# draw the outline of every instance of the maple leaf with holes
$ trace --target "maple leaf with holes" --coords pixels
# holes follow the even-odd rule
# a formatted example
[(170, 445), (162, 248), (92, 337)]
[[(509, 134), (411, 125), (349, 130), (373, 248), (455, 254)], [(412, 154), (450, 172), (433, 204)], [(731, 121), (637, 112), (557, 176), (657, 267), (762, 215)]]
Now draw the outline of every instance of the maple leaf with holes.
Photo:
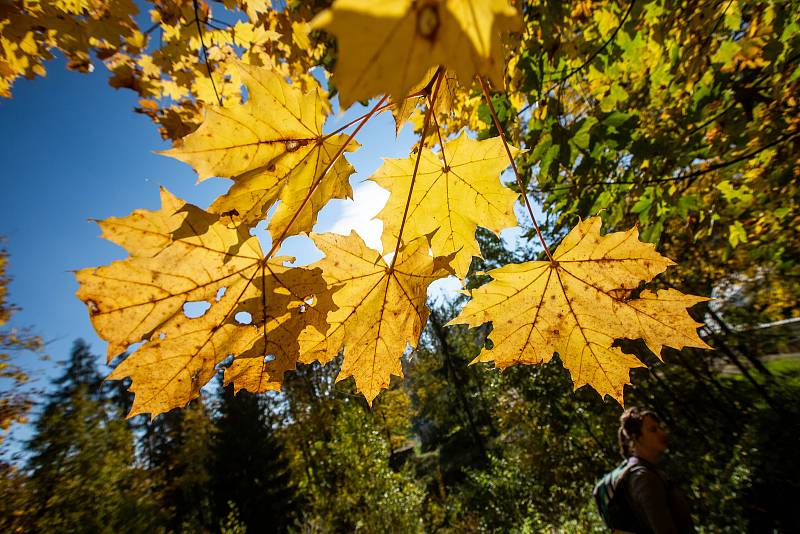
[(225, 106), (210, 106), (200, 127), (163, 153), (192, 165), (202, 180), (216, 176), (234, 179), (234, 185), (209, 208), (211, 212), (226, 215), (233, 223), (251, 226), (266, 217), (268, 211), (277, 201), (281, 201), (267, 227), (274, 238), (311, 231), (318, 212), (331, 198), (351, 198), (353, 193), (348, 179), (355, 169), (339, 153), (357, 149), (359, 145), (340, 134), (323, 136), (322, 129), (329, 103), (318, 89), (305, 94), (285, 81), (281, 75), (271, 70), (237, 63), (249, 95), (245, 103)]
[(498, 89), (503, 87), (504, 60), (501, 33), (521, 29), (521, 20), (516, 10), (505, 0), (427, 0), (388, 0), (377, 2), (370, 0), (337, 0), (330, 9), (323, 12), (312, 21), (312, 27), (328, 31), (337, 37), (338, 57), (335, 73), (342, 107), (346, 108), (354, 102), (388, 92), (396, 103), (402, 101), (414, 86), (422, 82), (432, 67), (444, 66), (455, 73), (463, 84), (469, 86), (475, 74), (487, 76)]
[(320, 267), (331, 291), (336, 309), (328, 312), (326, 320), (329, 328), (323, 334), (319, 329), (306, 328), (299, 339), (302, 362), (317, 360), (326, 364), (343, 349), (344, 357), (338, 381), (353, 375), (358, 390), (362, 392), (370, 404), (382, 389), (388, 387), (391, 375), (402, 376), (400, 359), (407, 345), (415, 346), (428, 317), (428, 310), (426, 306), (427, 289), (431, 282), (447, 274), (447, 258), (434, 258), (428, 254), (428, 242), (423, 238), (415, 239), (399, 250), (395, 259), (390, 266), (376, 250), (368, 248), (360, 237), (352, 233), (348, 237), (332, 234), (311, 234), (313, 241), (327, 256), (310, 267)]
[(613, 346), (617, 339), (642, 339), (659, 358), (663, 346), (709, 348), (697, 334), (698, 324), (687, 314), (687, 308), (709, 299), (672, 290), (642, 291), (638, 298), (629, 298), (642, 282), (648, 282), (674, 263), (656, 252), (654, 245), (638, 241), (637, 229), (600, 236), (601, 218), (593, 217), (578, 224), (565, 238), (553, 255), (553, 261), (536, 261), (509, 265), (488, 271), (493, 280), (472, 292), (472, 298), (449, 324), (467, 324), (474, 327), (491, 321), (493, 326), (490, 336), (493, 349), (484, 348), (475, 361), (492, 362), (501, 369), (515, 364), (538, 364), (548, 361), (556, 351), (571, 375), (575, 388), (589, 384), (603, 396), (608, 394), (622, 404), (624, 384), (629, 383), (629, 369), (643, 365), (634, 357)]
[[(369, 178), (392, 192), (386, 206), (379, 215), (384, 222), (383, 243), (384, 251), (393, 251), (402, 226), (404, 240), (409, 241), (418, 237), (432, 235), (431, 247), (435, 256), (453, 256), (452, 266), (458, 278), (465, 279), (473, 256), (480, 256), (480, 250), (475, 237), (476, 226), (481, 226), (498, 233), (504, 228), (515, 226), (514, 204), (518, 195), (501, 184), (500, 173), (510, 164), (502, 141), (498, 138), (479, 141), (469, 138), (463, 131), (457, 138), (446, 143), (438, 155), (427, 148), (423, 149), (415, 179), (414, 172), (417, 155), (402, 159), (385, 159), (383, 165)], [(413, 177), (414, 188), (409, 202), (408, 193)], [(403, 218), (407, 202), (409, 206), (404, 225)], [(510, 147), (513, 156), (520, 151)]]
[[(288, 258), (264, 258), (258, 240), (243, 229), (229, 229), (218, 217), (184, 202), (162, 189), (162, 208), (156, 211), (138, 210), (123, 218), (111, 218), (99, 223), (105, 237), (124, 247), (131, 256), (106, 266), (76, 272), (80, 287), (76, 295), (87, 305), (93, 325), (99, 336), (108, 342), (109, 361), (135, 343), (145, 343), (123, 360), (110, 375), (113, 380), (131, 377), (134, 400), (130, 415), (148, 412), (153, 416), (188, 403), (214, 375), (216, 365), (230, 355), (264, 363), (265, 357), (275, 358), (262, 368), (259, 390), (277, 387), (285, 370), (293, 369), (299, 355), (297, 337), (304, 328), (324, 330), (325, 298), (315, 300), (315, 294), (324, 292), (326, 286), (318, 270), (292, 268), (282, 265)], [(202, 316), (191, 318), (184, 311), (184, 305), (205, 302), (208, 308)], [(251, 325), (239, 324), (234, 317), (242, 311), (251, 315)], [(249, 378), (244, 387), (256, 387)], [(320, 306), (308, 306), (308, 300)]]

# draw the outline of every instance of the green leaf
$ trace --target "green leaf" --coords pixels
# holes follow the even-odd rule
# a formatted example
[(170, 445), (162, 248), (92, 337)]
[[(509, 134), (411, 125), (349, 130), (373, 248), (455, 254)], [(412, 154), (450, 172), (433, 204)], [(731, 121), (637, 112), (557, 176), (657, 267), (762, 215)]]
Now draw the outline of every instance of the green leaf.
[(729, 226), (729, 242), (734, 249), (738, 244), (742, 242), (747, 242), (747, 234), (741, 222), (737, 221), (730, 225)]
[(560, 150), (560, 145), (552, 145), (542, 159), (540, 163), (540, 176), (550, 176), (550, 168), (553, 162), (559, 154)]
[(615, 110), (610, 113), (603, 119), (602, 124), (615, 128), (620, 126), (628, 120), (632, 115), (628, 113), (626, 113), (616, 110)]
[(724, 180), (716, 185), (716, 187), (722, 194), (724, 198), (729, 204), (733, 204), (739, 202), (745, 205), (749, 205), (753, 201), (753, 196), (749, 187), (743, 185), (736, 189), (728, 180)]
[(724, 41), (720, 46), (716, 53), (712, 57), (712, 62), (726, 65), (730, 63), (735, 55), (739, 52), (740, 46), (737, 42), (731, 41)]
[(588, 149), (590, 138), (590, 129), (599, 122), (595, 117), (589, 117), (583, 121), (580, 127), (574, 135), (571, 140), (577, 147), (584, 150)]

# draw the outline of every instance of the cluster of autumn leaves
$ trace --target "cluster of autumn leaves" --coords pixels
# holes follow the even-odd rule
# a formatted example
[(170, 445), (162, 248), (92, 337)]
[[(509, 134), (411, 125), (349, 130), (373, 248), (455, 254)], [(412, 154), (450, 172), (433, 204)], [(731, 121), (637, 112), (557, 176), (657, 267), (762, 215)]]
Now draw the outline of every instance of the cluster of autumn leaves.
[[(330, 105), (320, 88), (305, 92), (276, 70), (237, 62), (227, 63), (248, 90), (246, 102), (207, 106), (203, 124), (164, 154), (191, 164), (201, 179), (217, 176), (233, 179), (233, 186), (206, 210), (189, 205), (164, 190), (159, 211), (136, 210), (128, 216), (99, 222), (105, 237), (127, 249), (128, 259), (78, 272), (79, 296), (86, 304), (98, 334), (109, 343), (109, 360), (141, 341), (145, 342), (117, 366), (109, 378), (131, 378), (135, 398), (132, 413), (161, 413), (188, 403), (215, 374), (217, 364), (233, 356), (224, 378), (237, 389), (261, 392), (280, 388), (284, 374), (300, 363), (327, 362), (344, 352), (339, 380), (353, 375), (357, 389), (371, 402), (395, 375), (402, 376), (401, 358), (408, 345), (415, 347), (427, 319), (426, 296), (430, 283), (451, 274), (465, 280), (473, 256), (481, 255), (474, 235), (478, 225), (496, 232), (517, 225), (513, 207), (519, 196), (501, 183), (500, 175), (519, 151), (500, 137), (479, 141), (465, 133), (440, 137), (437, 152), (423, 144), (407, 159), (389, 159), (369, 178), (392, 193), (380, 217), (384, 224), (383, 252), (368, 248), (358, 235), (313, 234), (317, 213), (330, 199), (351, 197), (349, 153), (359, 148), (355, 138), (362, 126), (376, 114), (393, 107), (399, 128), (415, 105), (425, 108), (422, 138), (439, 127), (436, 115), (447, 114), (447, 95), (479, 80), (503, 87), (503, 32), (519, 29), (517, 11), (504, 0), (391, 1), (338, 0), (311, 23), (337, 36), (338, 60), (335, 75), (341, 106), (382, 95), (368, 113), (352, 124), (350, 133), (322, 133)], [(492, 349), (484, 349), (477, 359), (503, 367), (517, 363), (542, 363), (558, 353), (577, 387), (586, 384), (620, 401), (631, 368), (642, 364), (613, 345), (616, 338), (642, 338), (657, 355), (664, 345), (705, 347), (686, 308), (705, 299), (673, 290), (633, 293), (672, 264), (632, 230), (601, 236), (599, 217), (581, 222), (545, 260), (510, 265), (488, 272), (493, 280), (472, 292), (472, 299), (451, 323), (475, 326), (492, 322)], [(276, 254), (287, 237), (307, 233), (326, 257), (308, 267), (294, 267)], [(270, 249), (265, 251), (249, 231), (269, 215)], [(189, 302), (206, 302), (207, 310), (200, 317), (188, 317), (183, 308)]]

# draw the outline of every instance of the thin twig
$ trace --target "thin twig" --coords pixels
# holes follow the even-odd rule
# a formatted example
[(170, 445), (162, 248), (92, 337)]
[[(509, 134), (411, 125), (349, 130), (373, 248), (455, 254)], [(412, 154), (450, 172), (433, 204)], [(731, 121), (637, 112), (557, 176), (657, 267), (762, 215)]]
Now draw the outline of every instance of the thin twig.
[(539, 187), (533, 189), (539, 192), (549, 192), (569, 189), (576, 186), (585, 187), (590, 187), (606, 185), (646, 185), (656, 183), (663, 183), (687, 180), (691, 180), (712, 172), (741, 162), (747, 160), (772, 147), (784, 142), (800, 136), (800, 132), (791, 132), (781, 136), (777, 139), (759, 148), (730, 160), (712, 165), (704, 169), (701, 169), (693, 172), (672, 177), (660, 178), (654, 178), (649, 180), (637, 181), (602, 181), (583, 183), (574, 183), (563, 186), (544, 189)]
[(148, 35), (161, 26), (161, 22), (156, 22), (151, 26), (143, 32), (142, 31), (143, 35)]
[(507, 142), (504, 131), (499, 121), (491, 99), (485, 79), (481, 76), (478, 77), (484, 96), (491, 113), (496, 128), (504, 146), (517, 181), (521, 196), (530, 216), (536, 232), (547, 256), (550, 261), (554, 261), (551, 253), (545, 241), (542, 233), (534, 215), (533, 211), (526, 193), (526, 189), (522, 181), (515, 162)]
[(427, 132), (434, 104), (436, 100), (440, 86), (443, 73), (441, 67), (436, 74), (436, 81), (434, 87), (432, 96), (429, 100), (429, 105), (425, 115), (423, 126), (420, 139), (420, 144), (415, 163), (409, 187), (409, 191), (404, 210), (400, 226), (389, 272), (393, 271), (396, 262), (399, 255), (399, 251), (403, 233), (411, 201), (416, 178)]
[(213, 78), (208, 56), (208, 51), (204, 41), (202, 26), (200, 21), (198, 0), (193, 0), (193, 3), (195, 15), (195, 20), (204, 56), (204, 60), (211, 83), (216, 97), (220, 106), (222, 106), (222, 100), (217, 90), (215, 82)]
[(213, 22), (218, 23), (231, 29), (233, 29), (234, 25), (223, 20), (212, 16), (208, 17), (208, 22), (215, 21)]

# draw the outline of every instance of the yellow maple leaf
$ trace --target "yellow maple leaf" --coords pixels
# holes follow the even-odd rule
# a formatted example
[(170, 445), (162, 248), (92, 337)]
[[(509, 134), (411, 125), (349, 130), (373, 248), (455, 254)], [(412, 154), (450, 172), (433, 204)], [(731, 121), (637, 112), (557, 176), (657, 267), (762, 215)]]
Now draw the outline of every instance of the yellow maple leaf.
[(502, 88), (504, 64), (501, 36), (504, 31), (515, 31), (521, 27), (521, 20), (516, 10), (505, 0), (385, 0), (379, 3), (368, 0), (337, 0), (330, 9), (323, 12), (312, 21), (312, 27), (326, 30), (337, 36), (338, 56), (336, 74), (341, 104), (344, 109), (355, 101), (386, 93), (396, 102), (403, 100), (413, 87), (422, 81), (432, 67), (444, 66), (455, 73), (464, 85), (469, 86), (474, 75), (486, 75), (496, 87)]
[(566, 237), (553, 255), (553, 261), (536, 261), (509, 265), (487, 272), (494, 279), (471, 293), (473, 298), (450, 324), (467, 324), (474, 327), (492, 321), (493, 328), (490, 338), (494, 348), (484, 349), (474, 361), (491, 362), (501, 368), (520, 363), (537, 364), (548, 361), (555, 351), (570, 372), (576, 388), (588, 383), (603, 396), (608, 394), (622, 404), (624, 385), (628, 383), (630, 368), (642, 366), (638, 359), (611, 345), (619, 338), (642, 339), (659, 358), (662, 346), (709, 348), (696, 333), (699, 324), (689, 317), (686, 309), (708, 298), (683, 294), (675, 290), (643, 291), (638, 299), (628, 297), (643, 281), (649, 281), (674, 263), (656, 252), (654, 245), (640, 242), (637, 229), (600, 236), (601, 218), (593, 217), (578, 224)]
[[(474, 235), (478, 225), (498, 233), (504, 228), (515, 226), (514, 204), (518, 196), (500, 182), (500, 173), (510, 164), (500, 137), (479, 141), (472, 139), (462, 132), (457, 138), (446, 143), (439, 155), (426, 148), (422, 152), (403, 230), (403, 242), (409, 242), (416, 238), (432, 234), (431, 247), (435, 256), (455, 255), (452, 264), (457, 277), (465, 278), (473, 256), (480, 256), (480, 250)], [(383, 187), (393, 191), (386, 206), (379, 216), (384, 222), (383, 243), (385, 253), (394, 250), (402, 223), (417, 155), (402, 159), (385, 159), (384, 164), (369, 178)], [(514, 155), (518, 153), (518, 149), (510, 147)]]
[(427, 240), (416, 239), (400, 250), (393, 265), (388, 265), (377, 251), (368, 248), (358, 236), (352, 233), (348, 237), (332, 234), (311, 234), (312, 240), (327, 256), (310, 267), (319, 267), (333, 294), (333, 301), (337, 308), (327, 314), (328, 331), (324, 333), (312, 328), (306, 328), (301, 334), (299, 341), (302, 362), (317, 360), (326, 364), (344, 348), (344, 358), (338, 381), (353, 375), (358, 390), (362, 392), (370, 404), (382, 389), (388, 387), (391, 375), (402, 376), (400, 359), (408, 343), (415, 347), (428, 316), (426, 304), (427, 288), (430, 283), (446, 274), (445, 263), (429, 255)]
[[(246, 103), (221, 107), (211, 105), (201, 126), (164, 154), (193, 165), (201, 180), (215, 176), (231, 178), (235, 183), (227, 194), (217, 199), (208, 210), (214, 213), (230, 215), (236, 223), (252, 225), (262, 219), (277, 200), (282, 200), (268, 226), (274, 239), (282, 235), (290, 235), (311, 231), (318, 210), (331, 198), (352, 197), (352, 192), (348, 179), (355, 169), (340, 155), (348, 137), (344, 135), (323, 136), (322, 129), (328, 105), (319, 90), (304, 94), (270, 69), (258, 68), (239, 63), (243, 81), (249, 91)], [(358, 145), (351, 141), (345, 150), (354, 151)]]
[[(261, 314), (254, 317), (254, 322), (268, 325), (269, 335), (263, 334), (250, 348), (238, 355), (225, 371), (224, 384), (233, 384), (235, 393), (242, 389), (255, 393), (281, 389), (284, 372), (294, 370), (300, 354), (298, 339), (300, 332), (305, 328), (312, 329), (323, 337), (327, 331), (326, 312), (335, 308), (320, 269), (294, 268), (281, 273), (271, 274), (280, 285), (265, 303), (268, 314), (265, 321)], [(243, 307), (262, 309), (245, 302)], [(291, 292), (284, 290), (291, 287)]]
[[(285, 258), (264, 258), (257, 239), (243, 229), (231, 229), (219, 221), (217, 216), (185, 203), (162, 189), (162, 208), (157, 211), (136, 210), (127, 217), (109, 219), (100, 223), (104, 236), (126, 248), (130, 257), (103, 267), (84, 269), (76, 273), (80, 286), (77, 296), (86, 303), (97, 334), (109, 343), (108, 354), (109, 361), (133, 344), (146, 341), (141, 347), (122, 361), (110, 375), (112, 379), (132, 378), (131, 390), (136, 394), (130, 415), (147, 412), (154, 415), (187, 404), (214, 375), (216, 365), (230, 355), (246, 358), (274, 357), (276, 362), (265, 370), (267, 382), (280, 382), (284, 370), (293, 368), (299, 354), (298, 335), (303, 328), (311, 327), (324, 331), (324, 311), (305, 304), (326, 287), (319, 271), (284, 267)], [(189, 316), (186, 303), (204, 303), (206, 311), (198, 316)], [(239, 314), (249, 314), (249, 320), (239, 320)]]

